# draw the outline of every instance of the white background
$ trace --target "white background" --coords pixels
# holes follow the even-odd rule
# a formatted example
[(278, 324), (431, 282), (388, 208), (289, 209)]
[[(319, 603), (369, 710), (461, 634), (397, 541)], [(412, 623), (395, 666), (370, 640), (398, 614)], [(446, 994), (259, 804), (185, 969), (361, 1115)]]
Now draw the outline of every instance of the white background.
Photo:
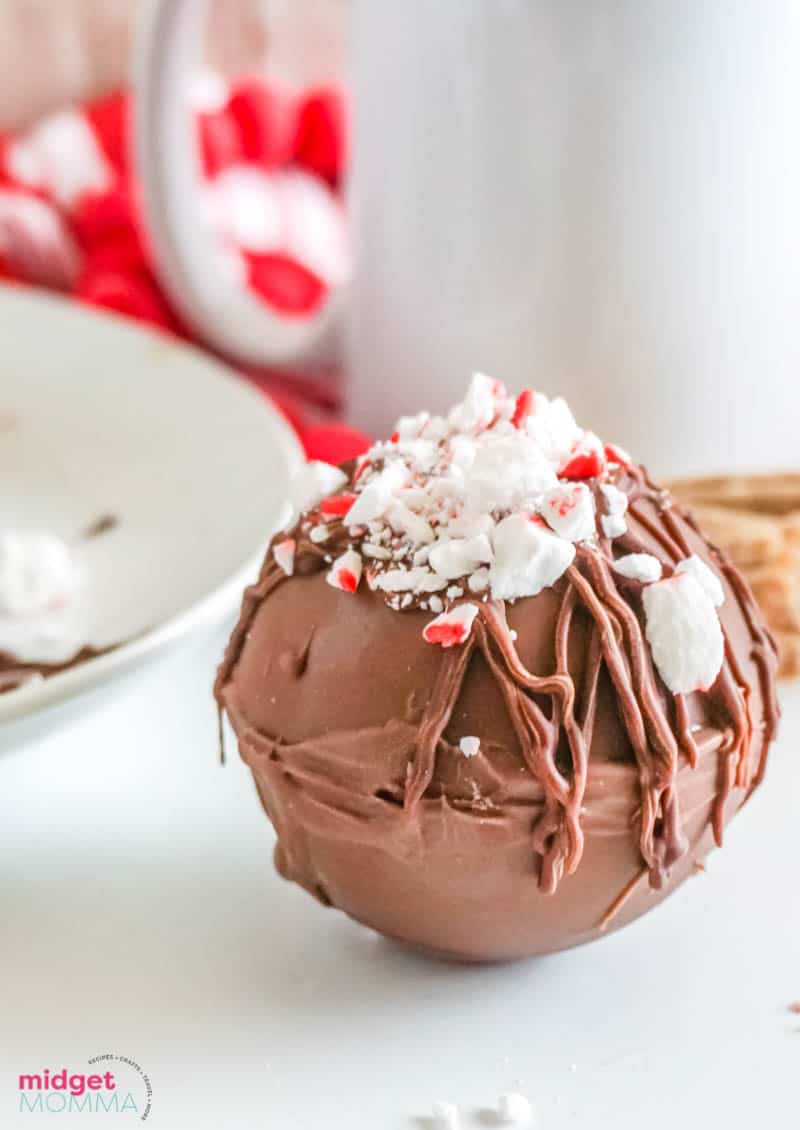
[[(224, 639), (222, 632), (188, 644), (100, 703), (95, 712), (0, 758), (0, 1126), (106, 1126), (111, 1115), (17, 1115), (16, 1075), (46, 1066), (82, 1071), (88, 1057), (109, 1051), (137, 1059), (152, 1080), (154, 1130), (422, 1130), (437, 1097), (460, 1104), (464, 1127), (493, 1125), (487, 1112), (502, 1090), (521, 1089), (536, 1103), (542, 1127), (627, 1128), (722, 1127), (797, 1127), (800, 1018), (787, 1010), (800, 995), (800, 891), (797, 838), (800, 693), (784, 693), (785, 722), (764, 789), (730, 829), (725, 849), (659, 911), (588, 948), (524, 964), (476, 969), (432, 962), (372, 935), (280, 880), (271, 869), (272, 836), (247, 773), (234, 754), (225, 770), (217, 765), (210, 679)], [(112, 1124), (135, 1126), (134, 1118), (117, 1116)]]

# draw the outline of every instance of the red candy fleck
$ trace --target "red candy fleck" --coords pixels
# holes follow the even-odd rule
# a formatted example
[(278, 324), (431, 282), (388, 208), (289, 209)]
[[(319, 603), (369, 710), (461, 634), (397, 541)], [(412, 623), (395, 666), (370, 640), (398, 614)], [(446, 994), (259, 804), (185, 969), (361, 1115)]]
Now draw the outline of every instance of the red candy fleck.
[(518, 429), (522, 426), (530, 415), (533, 403), (533, 390), (526, 389), (521, 392), (517, 398), (514, 411), (511, 420), (512, 425)]
[(620, 465), (627, 469), (631, 468), (633, 464), (631, 457), (624, 449), (614, 444), (606, 444), (604, 450), (605, 456), (608, 462)]
[(601, 450), (593, 448), (578, 448), (562, 466), (558, 473), (560, 478), (572, 480), (581, 480), (599, 476), (604, 468), (604, 457)]
[(546, 529), (548, 528), (544, 520), (537, 514), (526, 514), (527, 519), (529, 523), (538, 527)]
[(400, 437), (399, 432), (395, 431), (390, 438), (390, 443), (395, 444), (399, 442)]
[(330, 516), (342, 516), (346, 514), (352, 506), (356, 500), (356, 494), (346, 493), (340, 495), (328, 497), (321, 502), (319, 506), (319, 510), (323, 515)]
[[(362, 454), (369, 448), (372, 440), (362, 432), (345, 424), (318, 424), (305, 428), (302, 432), (302, 440), (309, 459), (319, 460), (337, 465), (355, 458)], [(363, 473), (365, 466), (356, 475)]]
[(423, 631), (423, 636), (426, 641), (433, 644), (438, 644), (445, 648), (451, 647), (463, 643), (467, 637), (469, 628), (462, 623), (446, 623), (430, 623)]
[(358, 580), (354, 574), (348, 569), (343, 568), (338, 571), (337, 578), (338, 586), (341, 590), (350, 593), (355, 593), (358, 587)]

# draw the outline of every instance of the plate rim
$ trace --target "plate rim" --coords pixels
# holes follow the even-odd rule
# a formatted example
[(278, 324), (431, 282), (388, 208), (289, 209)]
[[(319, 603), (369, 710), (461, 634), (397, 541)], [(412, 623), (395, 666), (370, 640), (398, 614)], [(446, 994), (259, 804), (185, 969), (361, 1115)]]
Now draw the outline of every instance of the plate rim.
[[(267, 529), (256, 550), (229, 576), (199, 599), (167, 619), (144, 631), (132, 639), (66, 670), (0, 695), (0, 726), (36, 716), (120, 675), (193, 632), (214, 627), (234, 611), (248, 582), (255, 579), (271, 535)], [(189, 354), (206, 367), (213, 379), (237, 388), (237, 393), (250, 398), (254, 409), (263, 411), (274, 430), (274, 435), (290, 475), (307, 461), (299, 437), (268, 395), (259, 391), (224, 360), (192, 343), (187, 343), (120, 314), (81, 305), (46, 291), (28, 291), (10, 284), (0, 283), (0, 307), (11, 297), (13, 303), (54, 308), (79, 322), (109, 322), (125, 335), (159, 341), (183, 353)]]

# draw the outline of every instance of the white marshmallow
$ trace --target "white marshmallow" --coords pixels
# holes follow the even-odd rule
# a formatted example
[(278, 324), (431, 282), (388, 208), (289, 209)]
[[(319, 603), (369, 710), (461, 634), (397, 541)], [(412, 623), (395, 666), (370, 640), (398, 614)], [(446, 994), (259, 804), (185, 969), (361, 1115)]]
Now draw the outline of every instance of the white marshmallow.
[(646, 584), (660, 580), (662, 573), (662, 567), (660, 561), (652, 555), (644, 553), (635, 553), (622, 556), (612, 563), (613, 570), (626, 578), (638, 580)]
[(54, 536), (46, 533), (8, 531), (0, 535), (0, 615), (17, 616), (29, 615), (66, 603), (80, 585), (80, 572), (66, 543)]
[(709, 597), (716, 608), (721, 607), (725, 599), (723, 587), (717, 574), (697, 555), (693, 554), (679, 563), (675, 569), (675, 573), (691, 575), (700, 585)]
[(627, 530), (627, 523), (624, 517), (628, 507), (628, 496), (612, 484), (601, 484), (600, 489), (605, 499), (607, 513), (601, 516), (601, 526), (606, 537), (613, 538), (622, 536)]
[(713, 601), (694, 577), (685, 572), (646, 586), (642, 594), (646, 620), (646, 634), (656, 667), (669, 689), (676, 694), (708, 689), (714, 682), (721, 668), (724, 655), (724, 639)]

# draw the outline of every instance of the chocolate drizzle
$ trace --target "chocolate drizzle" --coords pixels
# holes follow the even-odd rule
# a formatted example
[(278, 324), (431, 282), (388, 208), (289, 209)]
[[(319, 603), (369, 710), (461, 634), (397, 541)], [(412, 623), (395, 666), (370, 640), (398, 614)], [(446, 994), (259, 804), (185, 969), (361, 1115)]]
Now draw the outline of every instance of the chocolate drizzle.
[[(643, 469), (619, 470), (616, 483), (629, 497), (630, 528), (621, 538), (578, 545), (575, 560), (555, 589), (558, 599), (552, 671), (532, 672), (522, 663), (503, 601), (473, 597), (480, 610), (466, 644), (442, 651), (438, 673), (408, 749), (405, 777), (392, 792), (391, 814), (382, 800), (381, 819), (410, 820), (420, 805), (441, 795), (432, 790), (438, 754), (474, 656), (479, 653), (499, 690), (526, 769), (542, 791), (541, 805), (531, 828), (531, 846), (538, 860), (538, 886), (543, 893), (554, 894), (563, 878), (576, 872), (584, 850), (583, 813), (601, 678), (607, 678), (614, 689), (617, 711), (634, 758), (639, 792), (636, 838), (643, 869), (652, 889), (663, 889), (671, 869), (688, 851), (676, 780), (682, 765), (696, 771), (701, 757), (689, 697), (670, 693), (655, 670), (645, 633), (640, 582), (620, 576), (612, 567), (613, 557), (622, 553), (657, 553), (668, 577), (678, 562), (706, 544), (689, 517), (676, 511), (669, 495), (652, 485)], [(775, 692), (775, 648), (743, 580), (727, 559), (713, 546), (704, 550), (722, 575), (750, 642), (746, 658), (726, 630), (724, 661), (719, 677), (704, 697), (705, 710), (718, 737), (709, 748), (717, 749), (718, 771), (711, 818), (715, 841), (721, 843), (727, 803), (737, 788), (745, 800), (763, 777), (768, 746), (775, 734), (779, 713)], [(219, 707), (230, 711), (241, 742), (275, 750), (275, 740), (255, 733), (229, 695), (235, 671), (258, 610), (278, 586), (320, 571), (338, 550), (357, 542), (336, 518), (327, 524), (328, 535), (322, 544), (310, 541), (307, 517), (290, 532), (296, 541), (295, 579), (290, 581), (268, 553), (258, 581), (245, 592), (240, 619), (229, 643), (214, 686)], [(580, 678), (570, 673), (570, 641), (578, 614), (589, 623)], [(754, 741), (752, 681), (742, 664), (744, 658), (755, 667), (763, 710), (761, 741)], [(636, 887), (638, 875), (618, 900), (620, 907)], [(759, 765), (751, 766), (752, 749), (760, 748)], [(692, 547), (686, 531), (694, 532), (699, 544)], [(597, 492), (597, 511), (602, 514), (601, 494)]]

